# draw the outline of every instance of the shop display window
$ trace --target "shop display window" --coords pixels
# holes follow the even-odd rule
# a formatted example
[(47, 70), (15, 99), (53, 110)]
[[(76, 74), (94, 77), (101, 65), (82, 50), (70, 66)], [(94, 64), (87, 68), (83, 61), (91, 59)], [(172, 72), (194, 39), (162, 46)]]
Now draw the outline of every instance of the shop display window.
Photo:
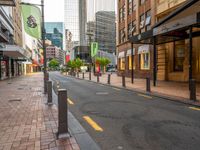
[(141, 70), (149, 70), (150, 68), (150, 53), (141, 53), (140, 56), (140, 66)]

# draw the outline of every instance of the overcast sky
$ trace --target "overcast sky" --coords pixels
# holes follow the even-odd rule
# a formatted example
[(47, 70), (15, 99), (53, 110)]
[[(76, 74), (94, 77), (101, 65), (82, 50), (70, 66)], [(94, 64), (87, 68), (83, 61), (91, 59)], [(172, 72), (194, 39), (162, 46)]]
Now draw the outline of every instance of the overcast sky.
[[(45, 4), (45, 22), (64, 22), (64, 0), (44, 0)], [(25, 2), (40, 4), (41, 2), (41, 0), (22, 0)]]

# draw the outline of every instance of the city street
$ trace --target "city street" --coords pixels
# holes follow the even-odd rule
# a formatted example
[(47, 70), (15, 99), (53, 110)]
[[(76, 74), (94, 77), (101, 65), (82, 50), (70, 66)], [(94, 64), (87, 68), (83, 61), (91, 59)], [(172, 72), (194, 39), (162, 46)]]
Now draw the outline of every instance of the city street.
[(200, 108), (195, 107), (163, 99), (121, 89), (111, 87), (70, 77), (63, 76), (58, 72), (51, 72), (50, 77), (54, 82), (54, 86), (55, 90), (59, 88), (66, 88), (68, 92), (68, 98), (69, 109), (76, 118), (89, 134), (103, 150), (147, 150), (199, 150), (200, 142)]

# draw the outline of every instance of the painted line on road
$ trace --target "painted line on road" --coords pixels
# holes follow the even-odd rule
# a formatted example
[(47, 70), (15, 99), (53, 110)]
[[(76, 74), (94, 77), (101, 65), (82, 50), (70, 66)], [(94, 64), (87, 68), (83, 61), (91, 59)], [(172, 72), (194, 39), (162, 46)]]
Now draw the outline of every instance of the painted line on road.
[(200, 111), (200, 108), (194, 107), (188, 107), (193, 110)]
[(83, 116), (84, 120), (94, 129), (97, 131), (102, 132), (103, 132), (103, 129), (94, 121), (88, 116)]
[(120, 91), (122, 89), (116, 88), (111, 88), (118, 91)]
[(74, 105), (74, 102), (68, 98), (67, 100), (70, 105)]
[(152, 97), (144, 94), (136, 94), (139, 96), (146, 97), (144, 98), (152, 99)]

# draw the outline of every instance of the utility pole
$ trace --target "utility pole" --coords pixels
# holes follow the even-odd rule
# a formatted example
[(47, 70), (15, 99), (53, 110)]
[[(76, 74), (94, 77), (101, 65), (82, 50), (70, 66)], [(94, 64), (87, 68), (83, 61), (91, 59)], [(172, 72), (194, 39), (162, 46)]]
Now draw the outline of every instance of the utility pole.
[(41, 0), (41, 4), (42, 16), (42, 35), (43, 49), (44, 64), (44, 93), (48, 92), (47, 91), (47, 82), (48, 78), (47, 71), (47, 64), (46, 53), (45, 38), (45, 27), (44, 20), (45, 22), (44, 17), (44, 0)]

